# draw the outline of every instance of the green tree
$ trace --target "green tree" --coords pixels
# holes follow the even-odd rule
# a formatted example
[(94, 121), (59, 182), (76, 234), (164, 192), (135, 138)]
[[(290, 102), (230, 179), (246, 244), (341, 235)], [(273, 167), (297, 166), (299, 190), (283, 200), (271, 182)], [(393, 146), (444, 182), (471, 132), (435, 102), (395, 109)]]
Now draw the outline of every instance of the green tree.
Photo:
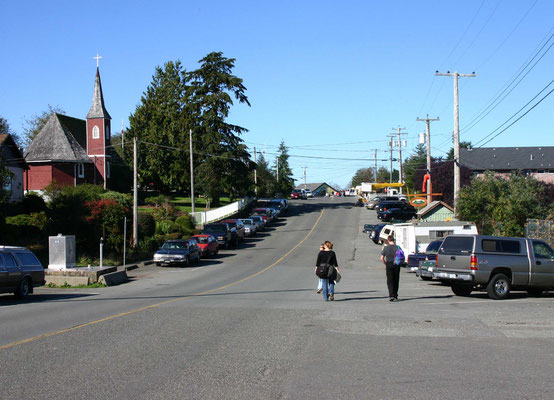
[(459, 219), (475, 221), (480, 233), (507, 236), (523, 236), (525, 223), (528, 218), (544, 219), (548, 215), (550, 203), (545, 193), (545, 185), (531, 177), (514, 174), (507, 178), (488, 172), (482, 177), (473, 179), (470, 186), (463, 187), (460, 192), (457, 209)]
[[(272, 194), (280, 193), (286, 195), (291, 192), (294, 188), (294, 181), (293, 174), (288, 162), (289, 157), (288, 152), (288, 148), (282, 140), (279, 146), (278, 153), (276, 160), (275, 166), (273, 170), (275, 174), (276, 178), (275, 187), (275, 192)], [(277, 167), (277, 162), (278, 164), (278, 170)]]
[(11, 132), (11, 130), (7, 120), (2, 117), (0, 117), (0, 134), (10, 134)]
[[(384, 167), (380, 167), (378, 168), (377, 177), (377, 182), (385, 183), (390, 182), (391, 182), (390, 177), (390, 170)], [(399, 172), (398, 170), (393, 168), (392, 175), (392, 182), (398, 182), (399, 176)]]
[(212, 206), (218, 206), (220, 197), (225, 192), (233, 194), (248, 190), (250, 183), (244, 178), (250, 176), (249, 171), (255, 167), (251, 162), (249, 154), (239, 135), (247, 131), (246, 128), (226, 122), (233, 104), (233, 97), (240, 103), (244, 103), (250, 106), (242, 79), (231, 74), (236, 60), (224, 57), (222, 52), (212, 52), (199, 61), (201, 65), (199, 69), (189, 72), (186, 76), (189, 83), (187, 90), (187, 106), (185, 117), (188, 125), (192, 127), (194, 134), (202, 148), (197, 173), (197, 182), (211, 200)]
[[(4, 216), (2, 210), (6, 209), (5, 205), (6, 205), (8, 198), (8, 193), (3, 189), (5, 185), (13, 176), (12, 172), (7, 168), (5, 161), (3, 158), (3, 154), (0, 153), (0, 219), (3, 221)], [(7, 120), (1, 117), (0, 118), (0, 134), (10, 134), (11, 130)]]
[(403, 175), (404, 181), (408, 190), (413, 193), (420, 190), (416, 184), (415, 186), (415, 180), (416, 172), (420, 169), (426, 169), (426, 148), (424, 144), (418, 144), (415, 149), (414, 153), (409, 156), (404, 162), (403, 169)]
[(375, 173), (374, 168), (362, 168), (357, 170), (351, 181), (351, 187), (355, 187), (361, 185), (362, 182), (374, 182), (375, 180), (375, 176), (374, 178)]
[(48, 105), (47, 109), (38, 114), (36, 114), (31, 117), (26, 119), (23, 131), (23, 137), (22, 139), (25, 146), (28, 146), (44, 126), (52, 114), (56, 113), (61, 114), (65, 114), (64, 110), (58, 106), (54, 106)]
[[(453, 160), (454, 158), (454, 148), (452, 147), (449, 151), (447, 155), (446, 160)], [(471, 147), (471, 142), (469, 141), (461, 141), (460, 144), (460, 148), (467, 148)]]
[[(170, 61), (165, 63), (163, 67), (156, 67), (152, 80), (141, 98), (141, 102), (130, 117), (130, 127), (126, 134), (127, 141), (136, 137), (138, 141), (138, 176), (139, 184), (152, 187), (164, 193), (174, 190), (186, 190), (190, 182), (188, 146), (189, 139), (188, 130), (183, 117), (186, 97), (186, 85), (185, 72), (179, 61)], [(132, 160), (132, 147), (125, 147), (125, 160)]]
[(271, 171), (267, 162), (262, 153), (257, 160), (256, 169), (258, 185), (258, 197), (266, 197), (271, 196), (275, 193), (276, 181), (274, 174)]

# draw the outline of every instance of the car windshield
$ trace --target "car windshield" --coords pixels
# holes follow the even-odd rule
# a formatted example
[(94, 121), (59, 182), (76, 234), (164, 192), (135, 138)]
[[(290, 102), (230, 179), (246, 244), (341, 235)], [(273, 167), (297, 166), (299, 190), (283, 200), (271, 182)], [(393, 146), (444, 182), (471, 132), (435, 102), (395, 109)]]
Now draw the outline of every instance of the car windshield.
[(208, 237), (206, 236), (198, 236), (200, 237), (195, 237), (198, 242), (198, 243), (203, 244), (207, 244), (208, 242)]
[(206, 225), (203, 230), (206, 232), (220, 232), (225, 231), (225, 227), (222, 225)]
[(254, 223), (252, 219), (242, 219), (241, 221), (245, 224), (249, 225), (253, 225)]
[(163, 244), (162, 249), (187, 249), (188, 247), (188, 242), (167, 242)]

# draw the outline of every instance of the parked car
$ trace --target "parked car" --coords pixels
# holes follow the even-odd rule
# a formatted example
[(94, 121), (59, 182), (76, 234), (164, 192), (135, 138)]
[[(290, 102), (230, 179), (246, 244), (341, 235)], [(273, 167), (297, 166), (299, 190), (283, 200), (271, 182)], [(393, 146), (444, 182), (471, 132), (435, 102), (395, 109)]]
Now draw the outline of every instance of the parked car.
[(233, 244), (236, 244), (243, 241), (245, 237), (245, 229), (244, 225), (240, 219), (229, 219), (221, 221), (222, 223), (226, 223), (236, 230), (236, 242)]
[(385, 196), (381, 195), (377, 195), (369, 199), (365, 204), (367, 209), (374, 209), (375, 207)]
[(213, 256), (217, 255), (219, 250), (217, 240), (213, 235), (207, 234), (199, 234), (191, 237), (196, 240), (201, 251), (201, 257), (206, 257)]
[(379, 244), (380, 234), (381, 231), (385, 225), (383, 224), (378, 224), (373, 227), (373, 228), (369, 233), (369, 239), (371, 239), (375, 244)]
[(532, 296), (539, 295), (545, 290), (554, 289), (554, 250), (546, 243), (540, 240), (524, 238), (475, 235), (451, 235), (445, 238), (437, 254), (435, 278), (450, 282), (453, 293), (459, 296), (468, 296), (474, 290), (486, 290), (490, 298), (497, 300), (507, 298), (511, 290), (525, 290)]
[(252, 236), (257, 234), (257, 227), (253, 219), (247, 218), (243, 218), (239, 220), (244, 224), (244, 230), (245, 236)]
[(256, 200), (256, 208), (272, 208), (276, 210), (278, 215), (286, 215), (288, 212), (288, 200), (280, 198), (275, 198), (267, 199), (264, 198)]
[(45, 285), (45, 275), (43, 266), (34, 254), (29, 250), (24, 247), (4, 246), (0, 246), (0, 293), (13, 293), (17, 298), (22, 298), (33, 292), (34, 287)]
[(364, 224), (364, 226), (362, 230), (362, 233), (366, 233), (368, 234), (372, 231), (375, 226), (375, 224)]
[(387, 208), (386, 206), (383, 210), (377, 212), (377, 218), (381, 220), (386, 222), (391, 221), (407, 221), (412, 219), (417, 216), (417, 212), (415, 208), (407, 204), (403, 204), (396, 207)]
[(169, 240), (164, 243), (161, 248), (154, 253), (153, 262), (158, 266), (172, 265), (187, 266), (200, 261), (201, 253), (200, 247), (195, 239), (189, 239), (187, 240)]
[[(438, 250), (442, 244), (442, 240), (436, 240), (429, 243), (424, 253), (413, 253), (408, 255), (407, 260), (407, 267), (408, 272), (418, 272), (419, 268), (421, 262), (427, 260), (431, 260), (435, 261)], [(432, 275), (429, 276), (432, 278)]]
[(253, 220), (256, 225), (257, 229), (258, 232), (263, 231), (265, 228), (266, 223), (262, 216), (258, 215), (250, 215), (248, 218)]
[(252, 210), (252, 215), (258, 215), (262, 217), (266, 223), (266, 225), (271, 222), (272, 222), (274, 218), (274, 211), (268, 208), (256, 208)]
[(374, 208), (377, 212), (382, 211), (388, 208), (396, 208), (404, 206), (402, 205), (407, 205), (406, 202), (399, 200), (383, 200), (376, 204)]
[(305, 193), (307, 198), (313, 197), (313, 194), (310, 189), (305, 189)]
[(306, 200), (307, 198), (307, 196), (304, 190), (302, 189), (294, 189), (291, 193), (290, 197), (292, 198), (290, 199), (301, 199)]
[(204, 225), (201, 234), (208, 234), (213, 235), (216, 239), (218, 243), (219, 247), (227, 248), (232, 245), (236, 245), (237, 241), (237, 233), (235, 228), (226, 223), (213, 223)]

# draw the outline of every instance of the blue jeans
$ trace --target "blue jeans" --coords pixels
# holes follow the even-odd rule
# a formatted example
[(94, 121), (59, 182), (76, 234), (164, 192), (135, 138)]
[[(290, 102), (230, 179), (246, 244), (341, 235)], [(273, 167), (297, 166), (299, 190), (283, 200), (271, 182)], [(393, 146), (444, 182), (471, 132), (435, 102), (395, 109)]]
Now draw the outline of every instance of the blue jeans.
[(327, 279), (320, 278), (320, 283), (322, 287), (323, 291), (323, 297), (325, 301), (327, 301), (330, 294), (334, 295), (334, 287), (335, 285), (334, 281), (329, 282), (329, 280)]

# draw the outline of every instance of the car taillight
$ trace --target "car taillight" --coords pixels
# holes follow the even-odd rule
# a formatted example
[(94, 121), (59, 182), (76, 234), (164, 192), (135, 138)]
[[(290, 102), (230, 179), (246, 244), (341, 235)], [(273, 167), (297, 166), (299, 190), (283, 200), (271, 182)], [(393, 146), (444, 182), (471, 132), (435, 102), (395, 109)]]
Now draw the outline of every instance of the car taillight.
[(387, 209), (388, 208), (383, 208), (382, 211), (386, 211)]
[(470, 269), (473, 270), (478, 270), (478, 260), (476, 255), (471, 255), (470, 262)]
[(438, 252), (435, 257), (435, 262), (438, 266)]

